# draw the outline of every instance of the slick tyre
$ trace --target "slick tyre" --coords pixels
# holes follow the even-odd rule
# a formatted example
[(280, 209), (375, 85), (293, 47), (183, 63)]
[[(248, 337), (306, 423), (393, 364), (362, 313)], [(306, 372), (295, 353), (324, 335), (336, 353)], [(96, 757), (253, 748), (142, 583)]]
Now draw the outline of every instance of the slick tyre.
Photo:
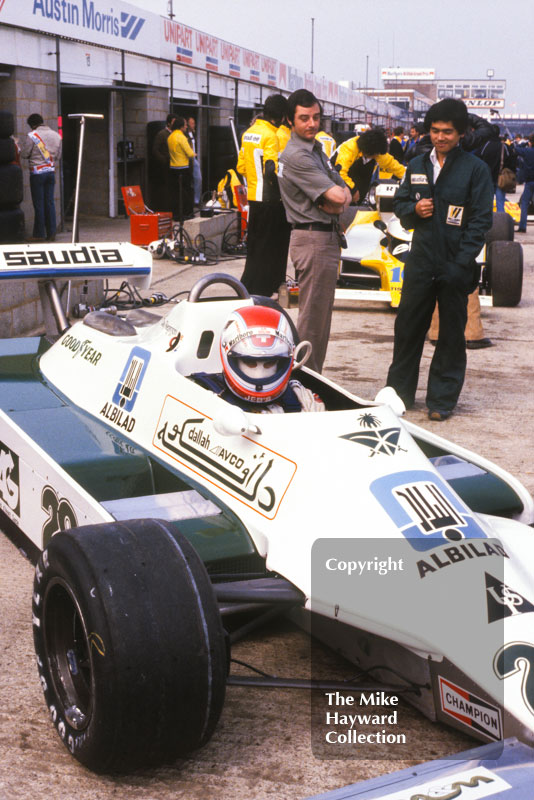
[(16, 148), (15, 141), (11, 138), (0, 138), (0, 165), (9, 164), (15, 161), (16, 157)]
[(6, 243), (10, 244), (24, 241), (25, 235), (25, 227), (24, 212), (19, 208), (0, 210), (0, 243)]
[(155, 520), (135, 520), (84, 527), (56, 534), (41, 555), (35, 573), (33, 604), (34, 642), (41, 684), (53, 723), (69, 751), (85, 766), (99, 773), (125, 772), (174, 761), (209, 741), (223, 707), (227, 673), (226, 644), (216, 600), (205, 567), (189, 542), (166, 522)]
[(12, 112), (4, 110), (0, 110), (0, 138), (6, 138), (10, 136), (14, 133), (14, 117)]
[(511, 215), (506, 212), (497, 212), (493, 214), (493, 220), (491, 228), (486, 235), (486, 243), (488, 246), (491, 242), (498, 241), (514, 241), (514, 220)]
[(495, 241), (488, 246), (489, 287), (493, 298), (493, 306), (510, 307), (518, 305), (522, 295), (523, 269), (523, 251), (520, 243), (508, 241)]
[(17, 164), (2, 164), (0, 167), (0, 208), (3, 209), (15, 207), (23, 201), (23, 175), (21, 167)]

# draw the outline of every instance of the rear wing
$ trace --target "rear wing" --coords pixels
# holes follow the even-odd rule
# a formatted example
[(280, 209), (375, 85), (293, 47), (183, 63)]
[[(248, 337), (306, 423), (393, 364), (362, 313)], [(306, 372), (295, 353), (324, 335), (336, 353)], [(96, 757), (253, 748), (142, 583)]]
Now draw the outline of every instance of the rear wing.
[(149, 252), (128, 242), (92, 242), (87, 244), (57, 243), (6, 245), (0, 245), (0, 280), (22, 279), (27, 280), (85, 279), (116, 278), (128, 281), (139, 288), (149, 288), (152, 269), (152, 257)]
[(93, 242), (84, 244), (76, 243), (53, 243), (0, 245), (0, 280), (34, 280), (38, 281), (47, 332), (62, 332), (69, 326), (60, 300), (55, 281), (72, 279), (85, 280), (106, 278), (124, 280), (139, 288), (146, 288), (150, 286), (152, 271), (152, 255), (147, 251), (128, 242)]

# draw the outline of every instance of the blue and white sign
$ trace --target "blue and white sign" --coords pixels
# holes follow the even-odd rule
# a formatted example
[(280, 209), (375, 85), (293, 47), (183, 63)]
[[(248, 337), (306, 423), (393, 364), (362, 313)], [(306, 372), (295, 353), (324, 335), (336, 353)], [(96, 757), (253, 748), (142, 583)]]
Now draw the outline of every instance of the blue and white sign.
[(466, 538), (488, 538), (469, 510), (442, 479), (433, 472), (422, 470), (414, 470), (387, 475), (372, 482), (370, 488), (375, 497), (416, 551), (426, 551), (446, 543)]

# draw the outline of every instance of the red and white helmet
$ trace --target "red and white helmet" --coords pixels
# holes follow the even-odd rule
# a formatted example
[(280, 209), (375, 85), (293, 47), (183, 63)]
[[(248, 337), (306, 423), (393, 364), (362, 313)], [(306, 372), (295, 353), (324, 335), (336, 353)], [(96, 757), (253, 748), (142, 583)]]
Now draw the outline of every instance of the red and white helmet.
[(289, 381), (293, 363), (294, 341), (289, 322), (282, 312), (273, 308), (258, 305), (241, 308), (232, 312), (223, 330), (220, 343), (224, 377), (229, 388), (236, 395), (250, 402), (266, 403), (276, 399), (283, 393)]

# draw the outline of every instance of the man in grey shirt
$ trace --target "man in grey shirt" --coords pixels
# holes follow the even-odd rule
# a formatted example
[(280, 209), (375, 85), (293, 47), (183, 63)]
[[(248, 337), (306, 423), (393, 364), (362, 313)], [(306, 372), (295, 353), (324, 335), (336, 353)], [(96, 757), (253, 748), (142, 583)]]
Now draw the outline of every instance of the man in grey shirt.
[(313, 94), (306, 89), (299, 89), (288, 97), (288, 118), (292, 131), (290, 140), (279, 159), (279, 186), (287, 218), (292, 227), (289, 251), (299, 285), (299, 303), (298, 332), (301, 339), (311, 341), (313, 349), (308, 364), (314, 370), (321, 372), (327, 349), (340, 255), (341, 234), (339, 230), (338, 216), (351, 202), (350, 191), (337, 172), (333, 170), (320, 144), (315, 138), (320, 128), (321, 106)]

